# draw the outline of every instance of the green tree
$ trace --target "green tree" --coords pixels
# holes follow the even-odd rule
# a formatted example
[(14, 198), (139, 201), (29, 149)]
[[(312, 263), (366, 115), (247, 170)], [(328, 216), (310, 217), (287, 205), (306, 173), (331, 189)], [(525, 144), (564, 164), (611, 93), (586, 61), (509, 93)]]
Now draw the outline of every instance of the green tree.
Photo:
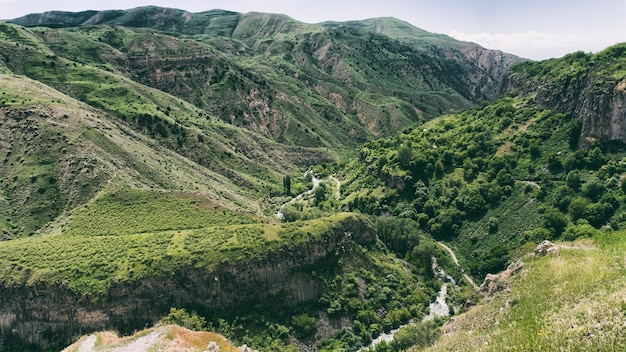
[(586, 208), (590, 203), (589, 199), (582, 197), (575, 197), (570, 203), (567, 209), (573, 220), (575, 221), (584, 217)]
[(410, 141), (406, 144), (402, 145), (399, 149), (397, 153), (398, 160), (400, 167), (406, 170), (409, 166), (411, 161), (412, 155), (412, 147)]
[(603, 182), (596, 177), (592, 177), (580, 188), (583, 194), (594, 202), (598, 200), (606, 190)]
[(293, 316), (291, 320), (292, 325), (295, 335), (299, 338), (306, 338), (310, 336), (317, 331), (316, 319), (304, 313), (299, 315)]
[(320, 183), (318, 187), (315, 189), (314, 193), (315, 203), (318, 205), (322, 202), (326, 200), (328, 187), (327, 187), (326, 183)]
[(291, 179), (290, 175), (285, 175), (283, 178), (283, 182), (284, 190), (285, 194), (289, 196), (291, 195)]
[(595, 148), (589, 151), (585, 160), (590, 168), (593, 169), (597, 169), (601, 166), (606, 162), (606, 158), (603, 153), (601, 149), (597, 147), (595, 147)]
[(549, 208), (543, 215), (543, 226), (547, 229), (551, 231), (553, 235), (553, 238), (560, 236), (567, 225), (568, 221), (567, 217), (557, 209), (553, 208)]
[(572, 190), (577, 191), (579, 190), (581, 184), (581, 180), (580, 173), (576, 170), (572, 170), (570, 171), (569, 171), (566, 177), (566, 182), (567, 186), (571, 188)]
[(598, 228), (605, 224), (607, 220), (606, 217), (606, 210), (603, 204), (599, 203), (591, 203), (586, 206), (584, 214), (584, 218), (594, 227)]

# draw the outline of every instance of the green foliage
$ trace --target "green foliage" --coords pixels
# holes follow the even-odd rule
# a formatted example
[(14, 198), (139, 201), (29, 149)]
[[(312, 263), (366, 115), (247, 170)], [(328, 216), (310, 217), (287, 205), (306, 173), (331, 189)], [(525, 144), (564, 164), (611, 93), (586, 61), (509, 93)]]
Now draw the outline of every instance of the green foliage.
[(285, 195), (290, 196), (291, 194), (291, 176), (289, 175), (285, 175), (283, 178), (283, 186)]
[(565, 215), (558, 210), (559, 209), (549, 208), (543, 215), (543, 221), (542, 223), (545, 228), (551, 231), (553, 239), (560, 236), (567, 225), (568, 224), (568, 220)]
[(378, 237), (385, 243), (387, 247), (402, 256), (419, 244), (421, 239), (426, 235), (420, 230), (418, 224), (413, 220), (404, 218), (388, 217), (379, 217), (376, 222), (377, 232)]
[[(545, 109), (529, 97), (512, 95), (476, 109), (442, 117), (411, 129), (406, 129), (393, 138), (381, 139), (366, 143), (360, 150), (357, 162), (349, 165), (344, 172), (347, 207), (377, 216), (389, 214), (414, 220), (425, 233), (457, 246), (460, 259), (479, 280), (487, 272), (498, 271), (505, 267), (515, 251), (530, 242), (538, 242), (546, 238), (556, 239), (563, 235), (566, 228), (581, 218), (596, 228), (609, 224), (616, 229), (623, 220), (614, 214), (623, 207), (617, 199), (624, 193), (617, 189), (619, 176), (626, 170), (618, 161), (626, 156), (622, 148), (599, 145), (588, 150), (571, 150), (569, 140), (574, 130), (581, 128), (580, 121), (572, 116)], [(408, 155), (411, 147), (411, 159), (399, 155)]]
[[(355, 215), (343, 214), (303, 223), (279, 225), (265, 225), (246, 215), (220, 209), (212, 210), (198, 210), (196, 203), (195, 211), (206, 223), (192, 221), (187, 225), (172, 217), (157, 220), (152, 218), (159, 213), (132, 213), (152, 204), (161, 204), (158, 210), (165, 214), (176, 211), (185, 203), (188, 207), (193, 199), (178, 198), (169, 193), (148, 192), (129, 189), (114, 197), (106, 195), (87, 206), (76, 213), (66, 225), (66, 232), (51, 235), (0, 242), (0, 270), (3, 274), (3, 283), (9, 285), (32, 285), (40, 282), (61, 283), (73, 291), (91, 297), (104, 296), (113, 283), (131, 282), (147, 277), (172, 277), (182, 268), (191, 266), (213, 270), (221, 263), (244, 261), (266, 256), (281, 249), (305, 245), (311, 241), (334, 236), (346, 221), (354, 226), (371, 226), (367, 220)], [(109, 213), (109, 201), (114, 198), (119, 207), (116, 212)], [(99, 227), (103, 224), (118, 224), (119, 228)], [(121, 219), (110, 219), (111, 216), (121, 216)], [(168, 198), (173, 202), (161, 203)], [(132, 195), (131, 199), (120, 196)], [(123, 217), (124, 210), (129, 212)]]
[(317, 330), (317, 326), (316, 319), (312, 317), (305, 313), (299, 315), (293, 316), (291, 320), (291, 324), (294, 330), (296, 336), (301, 339), (307, 338), (314, 334)]
[(207, 327), (206, 319), (197, 315), (195, 312), (189, 313), (184, 309), (171, 308), (167, 316), (161, 319), (161, 323), (165, 325), (174, 324), (187, 328), (191, 330), (200, 331), (205, 330)]

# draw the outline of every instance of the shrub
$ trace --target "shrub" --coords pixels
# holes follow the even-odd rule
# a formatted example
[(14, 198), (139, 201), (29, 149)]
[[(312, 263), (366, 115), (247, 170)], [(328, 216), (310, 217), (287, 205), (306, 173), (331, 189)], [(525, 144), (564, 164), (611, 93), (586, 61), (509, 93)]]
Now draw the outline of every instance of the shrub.
[(183, 308), (179, 309), (175, 308), (170, 308), (169, 314), (162, 319), (161, 322), (166, 325), (173, 324), (181, 326), (191, 330), (200, 331), (206, 329), (206, 322), (205, 318), (199, 316), (194, 312), (190, 314)]
[(310, 316), (307, 314), (302, 314), (293, 316), (291, 320), (293, 329), (296, 336), (301, 339), (306, 338), (310, 336), (315, 333), (317, 329), (316, 320), (315, 318)]

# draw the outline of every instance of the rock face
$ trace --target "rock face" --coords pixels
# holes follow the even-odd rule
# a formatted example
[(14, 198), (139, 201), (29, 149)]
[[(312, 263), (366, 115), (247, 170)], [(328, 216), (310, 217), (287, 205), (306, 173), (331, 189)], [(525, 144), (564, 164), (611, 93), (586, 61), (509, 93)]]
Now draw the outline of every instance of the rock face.
[(108, 290), (106, 296), (97, 298), (81, 297), (60, 284), (39, 283), (31, 286), (8, 287), (0, 284), (0, 341), (5, 338), (13, 339), (22, 344), (31, 344), (44, 348), (52, 348), (68, 345), (73, 337), (96, 330), (114, 329), (126, 333), (152, 325), (168, 312), (170, 307), (185, 307), (200, 311), (225, 311), (233, 308), (252, 305), (262, 302), (274, 302), (281, 305), (292, 305), (318, 298), (322, 291), (321, 284), (308, 274), (311, 267), (333, 266), (351, 241), (361, 244), (373, 243), (376, 237), (373, 226), (362, 219), (348, 217), (330, 235), (299, 248), (283, 248), (262, 258), (236, 263), (226, 263), (213, 271), (192, 267), (181, 268), (170, 277), (150, 277), (134, 282), (115, 285)]
[(582, 68), (576, 67), (577, 72), (569, 75), (560, 74), (560, 76), (550, 73), (541, 76), (530, 74), (511, 74), (504, 79), (501, 94), (511, 93), (534, 94), (536, 101), (546, 108), (570, 114), (582, 121), (580, 136), (578, 143), (579, 148), (588, 148), (596, 141), (616, 140), (626, 143), (626, 80), (606, 73), (612, 71), (606, 67), (613, 63), (596, 63), (592, 61), (585, 64)]
[(512, 277), (524, 267), (523, 261), (517, 260), (510, 264), (507, 269), (500, 273), (496, 274), (487, 274), (483, 282), (479, 288), (479, 293), (486, 297), (493, 297), (496, 293), (509, 290), (509, 285)]

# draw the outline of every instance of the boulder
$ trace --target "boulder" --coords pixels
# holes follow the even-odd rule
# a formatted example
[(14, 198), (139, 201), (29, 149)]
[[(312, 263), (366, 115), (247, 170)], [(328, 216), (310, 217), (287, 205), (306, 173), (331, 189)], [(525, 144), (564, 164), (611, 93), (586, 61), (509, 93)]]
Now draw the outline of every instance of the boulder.
[(208, 344), (206, 352), (219, 352), (220, 350), (220, 349), (217, 343), (213, 341)]
[(547, 240), (545, 240), (539, 244), (536, 248), (535, 250), (535, 254), (538, 255), (544, 256), (550, 254), (558, 254), (559, 250), (558, 246)]

